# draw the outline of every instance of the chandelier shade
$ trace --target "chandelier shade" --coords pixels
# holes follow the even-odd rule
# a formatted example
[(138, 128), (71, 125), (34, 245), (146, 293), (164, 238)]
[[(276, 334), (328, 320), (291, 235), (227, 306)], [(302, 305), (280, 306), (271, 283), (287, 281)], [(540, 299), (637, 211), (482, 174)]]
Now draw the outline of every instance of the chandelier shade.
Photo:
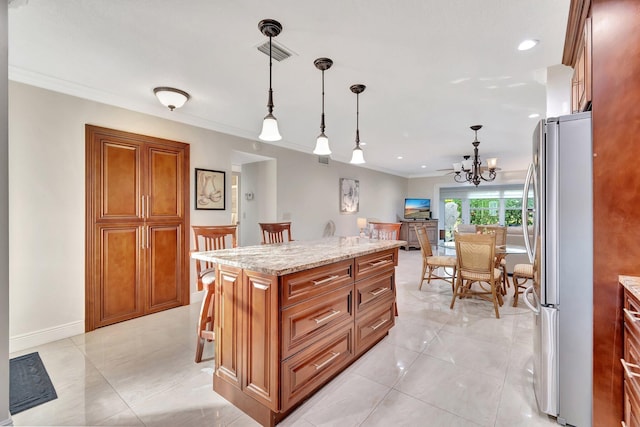
[(477, 131), (481, 129), (483, 125), (474, 125), (470, 127), (474, 132), (474, 140), (471, 144), (475, 147), (473, 157), (469, 155), (463, 156), (463, 160), (460, 162), (453, 163), (454, 181), (461, 183), (469, 182), (477, 187), (483, 181), (490, 182), (496, 178), (497, 164), (497, 158), (491, 158), (487, 159), (487, 167), (483, 166), (480, 159), (478, 147), (480, 143), (477, 138)]
[(270, 19), (265, 19), (259, 22), (258, 27), (262, 34), (269, 37), (269, 90), (267, 108), (268, 106), (268, 112), (263, 121), (262, 131), (258, 137), (261, 140), (269, 142), (278, 141), (282, 139), (282, 137), (279, 132), (277, 120), (273, 114), (273, 109), (274, 105), (273, 101), (272, 78), (272, 37), (279, 35), (282, 30), (282, 25), (277, 21)]

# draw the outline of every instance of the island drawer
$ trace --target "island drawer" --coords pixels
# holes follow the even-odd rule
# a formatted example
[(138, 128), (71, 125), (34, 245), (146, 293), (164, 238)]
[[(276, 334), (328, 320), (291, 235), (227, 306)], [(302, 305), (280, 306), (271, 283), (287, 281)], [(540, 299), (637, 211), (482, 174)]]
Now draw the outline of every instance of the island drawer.
[(347, 323), (333, 333), (312, 345), (307, 349), (295, 355), (282, 363), (282, 411), (285, 411), (327, 381), (354, 358), (353, 337), (353, 323)]
[(356, 319), (355, 331), (356, 337), (356, 353), (359, 354), (366, 350), (387, 334), (388, 330), (394, 325), (395, 321), (393, 299), (388, 304), (382, 305), (365, 316)]
[(377, 305), (383, 301), (394, 299), (395, 291), (395, 270), (391, 270), (363, 280), (356, 283), (355, 300), (355, 312), (359, 314)]
[(355, 279), (356, 281), (387, 271), (392, 271), (397, 264), (397, 259), (398, 249), (395, 248), (355, 258)]
[(281, 289), (282, 305), (284, 307), (327, 292), (353, 282), (354, 278), (353, 271), (353, 259), (342, 261), (283, 276)]
[(624, 357), (629, 363), (640, 364), (640, 334), (638, 331), (638, 320), (634, 321), (628, 319), (633, 315), (625, 309), (624, 312)]
[(353, 294), (353, 286), (348, 285), (341, 288), (319, 296), (309, 299), (285, 309), (281, 312), (282, 320), (282, 358), (284, 359), (296, 353), (315, 341), (322, 338), (331, 332), (335, 327), (343, 322), (353, 322), (353, 308), (352, 304)]

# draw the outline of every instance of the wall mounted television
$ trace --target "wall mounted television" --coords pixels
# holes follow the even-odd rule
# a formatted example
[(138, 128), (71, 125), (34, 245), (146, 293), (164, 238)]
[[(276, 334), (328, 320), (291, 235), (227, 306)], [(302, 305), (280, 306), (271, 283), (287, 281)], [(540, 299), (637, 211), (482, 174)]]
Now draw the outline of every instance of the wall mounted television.
[(405, 198), (404, 207), (404, 219), (431, 219), (430, 203), (430, 199), (420, 198)]

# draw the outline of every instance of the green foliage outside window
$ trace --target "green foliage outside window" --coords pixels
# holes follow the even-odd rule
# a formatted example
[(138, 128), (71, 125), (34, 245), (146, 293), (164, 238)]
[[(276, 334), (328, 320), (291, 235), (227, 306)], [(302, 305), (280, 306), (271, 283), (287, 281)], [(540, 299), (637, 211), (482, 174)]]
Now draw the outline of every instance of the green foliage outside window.
[(470, 199), (470, 209), (469, 211), (471, 224), (481, 225), (498, 224), (499, 222), (499, 199)]

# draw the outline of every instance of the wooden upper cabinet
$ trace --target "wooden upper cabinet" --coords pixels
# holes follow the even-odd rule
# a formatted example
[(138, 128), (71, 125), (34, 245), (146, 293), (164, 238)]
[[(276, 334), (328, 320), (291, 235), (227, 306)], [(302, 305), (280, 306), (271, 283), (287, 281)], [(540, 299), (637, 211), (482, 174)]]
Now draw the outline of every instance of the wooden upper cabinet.
[(98, 175), (93, 184), (93, 192), (94, 202), (96, 206), (94, 219), (98, 221), (107, 220), (142, 220), (144, 214), (142, 210), (141, 178), (142, 144), (133, 142), (102, 140), (99, 149), (94, 151), (94, 162)]
[(592, 48), (591, 11), (591, 0), (573, 0), (570, 7), (562, 63), (573, 68), (574, 72), (572, 77), (571, 100), (571, 112), (574, 113), (591, 110), (592, 94)]
[(181, 178), (183, 174), (184, 155), (182, 150), (173, 150), (162, 147), (149, 147), (148, 152), (149, 169), (146, 206), (147, 212), (145, 213), (147, 220), (165, 220), (178, 219), (183, 216), (185, 207), (183, 201), (183, 192), (186, 185)]

